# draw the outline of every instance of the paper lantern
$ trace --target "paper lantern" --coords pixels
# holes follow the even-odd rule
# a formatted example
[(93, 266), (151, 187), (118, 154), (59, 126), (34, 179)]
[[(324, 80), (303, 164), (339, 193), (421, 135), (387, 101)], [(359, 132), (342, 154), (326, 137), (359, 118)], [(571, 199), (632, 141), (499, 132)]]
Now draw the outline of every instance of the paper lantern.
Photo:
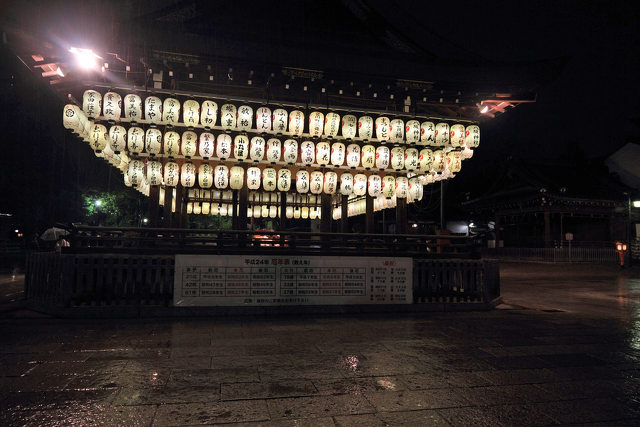
[(356, 174), (354, 177), (354, 187), (353, 191), (354, 195), (359, 196), (363, 196), (366, 194), (367, 188), (367, 176), (363, 174)]
[(206, 163), (202, 163), (199, 167), (198, 172), (198, 183), (200, 188), (205, 189), (211, 188), (213, 184), (213, 168), (210, 164)]
[(309, 217), (309, 207), (306, 206), (302, 206), (300, 210), (300, 215), (301, 219), (308, 219)]
[(301, 161), (305, 166), (309, 166), (314, 163), (315, 157), (315, 144), (311, 141), (303, 141), (300, 148)]
[(369, 116), (361, 116), (358, 120), (358, 137), (364, 141), (367, 141), (371, 139), (373, 135), (373, 119)]
[(300, 137), (303, 134), (305, 122), (304, 121), (304, 113), (299, 110), (295, 110), (290, 113), (289, 118), (289, 134)]
[(162, 148), (162, 133), (159, 129), (155, 128), (150, 128), (146, 130), (145, 139), (145, 148), (146, 152), (153, 156), (154, 156), (160, 153)]
[(418, 201), (422, 199), (423, 195), (423, 186), (419, 178), (413, 178), (409, 179), (409, 194), (412, 199), (416, 201)]
[(361, 150), (361, 165), (367, 170), (371, 169), (375, 163), (375, 150), (374, 146), (370, 145), (364, 145)]
[(229, 182), (229, 170), (227, 166), (223, 164), (219, 164), (214, 169), (214, 184), (217, 189), (227, 189)]
[(378, 146), (376, 149), (375, 167), (380, 170), (384, 170), (388, 168), (390, 163), (390, 151), (388, 147), (384, 146)]
[(416, 120), (410, 120), (406, 122), (405, 130), (405, 134), (406, 142), (410, 144), (416, 144), (420, 142), (421, 128), (420, 122)]
[(241, 131), (245, 132), (251, 130), (253, 123), (253, 108), (247, 105), (243, 105), (238, 108), (237, 115), (237, 128)]
[(321, 166), (325, 166), (330, 163), (331, 149), (331, 145), (327, 142), (320, 142), (316, 144), (316, 163)]
[(277, 216), (277, 207), (273, 205), (271, 205), (270, 207), (269, 205), (269, 210), (268, 214), (269, 218), (276, 218)]
[(112, 122), (118, 121), (121, 117), (122, 107), (122, 97), (118, 93), (112, 92), (107, 92), (103, 99), (103, 112), (104, 118)]
[(261, 180), (261, 170), (257, 167), (249, 167), (247, 170), (247, 188), (250, 190), (257, 190), (260, 188)]
[(180, 182), (183, 187), (189, 188), (194, 186), (196, 177), (195, 174), (195, 165), (190, 162), (186, 162), (182, 164), (181, 169), (180, 178)]
[(301, 215), (301, 210), (300, 208), (296, 206), (294, 210), (294, 214), (293, 215), (294, 219), (300, 219)]
[(271, 138), (267, 140), (266, 149), (266, 160), (272, 164), (274, 164), (280, 160), (281, 154), (281, 141), (276, 138)]
[(283, 147), (283, 155), (284, 161), (291, 165), (297, 161), (298, 153), (298, 142), (292, 139), (284, 140)]
[(80, 113), (80, 118), (81, 128), (79, 133), (85, 142), (89, 142), (89, 137), (92, 123), (89, 121), (83, 112)]
[(254, 162), (258, 162), (262, 160), (264, 156), (265, 150), (265, 142), (264, 138), (256, 136), (251, 139), (250, 144), (250, 157)]
[(336, 173), (332, 171), (324, 173), (324, 183), (323, 190), (325, 194), (335, 194), (337, 187), (338, 181), (338, 177)]
[(404, 167), (407, 171), (412, 172), (419, 168), (419, 153), (417, 149), (413, 148), (409, 148), (405, 150), (405, 156)]
[(179, 165), (174, 162), (167, 162), (164, 166), (164, 182), (165, 186), (175, 187), (179, 181)]
[(147, 164), (147, 181), (151, 186), (157, 186), (162, 184), (162, 163), (157, 161), (149, 161)]
[(289, 169), (283, 168), (278, 171), (277, 178), (277, 185), (278, 191), (282, 191), (286, 192), (290, 190), (291, 184), (291, 172)]
[(196, 155), (197, 149), (197, 134), (192, 131), (185, 131), (182, 135), (181, 145), (181, 149), (182, 155), (188, 159)]
[(241, 162), (247, 159), (249, 152), (249, 140), (247, 136), (243, 134), (236, 135), (234, 139), (234, 146), (233, 150), (235, 159)]
[(379, 141), (384, 143), (389, 140), (390, 136), (390, 121), (388, 117), (381, 116), (376, 119), (375, 123), (376, 137)]
[(124, 109), (125, 117), (133, 123), (138, 121), (142, 119), (142, 102), (141, 98), (137, 95), (133, 94), (127, 94), (124, 99)]
[(396, 143), (404, 143), (404, 134), (405, 130), (404, 121), (401, 119), (395, 119), (391, 121), (389, 127), (390, 141)]
[(129, 152), (135, 155), (139, 153), (144, 151), (144, 132), (142, 128), (136, 127), (130, 127), (127, 134), (127, 148)]
[(214, 156), (215, 137), (212, 133), (206, 132), (200, 133), (198, 148), (198, 152), (201, 157), (206, 160)]
[(141, 185), (143, 181), (144, 171), (144, 163), (140, 160), (133, 160), (129, 162), (127, 174), (132, 185), (135, 186)]
[(340, 116), (334, 112), (329, 112), (325, 117), (324, 130), (324, 134), (327, 138), (331, 139), (337, 136), (340, 126)]
[(349, 196), (353, 193), (354, 179), (352, 174), (347, 172), (346, 173), (342, 173), (340, 176), (340, 193), (343, 195)]
[(202, 214), (207, 215), (211, 214), (210, 213), (210, 202), (202, 202)]
[(263, 183), (263, 189), (266, 191), (274, 191), (277, 186), (277, 173), (275, 169), (271, 168), (265, 168), (262, 175)]
[(183, 107), (183, 121), (186, 126), (191, 127), (197, 126), (199, 124), (200, 114), (200, 104), (196, 101), (191, 99), (184, 102)]
[(381, 195), (382, 187), (382, 178), (377, 175), (373, 174), (368, 177), (368, 192), (369, 196), (373, 197), (377, 197)]
[(244, 169), (239, 166), (233, 166), (230, 170), (230, 188), (233, 190), (238, 190), (242, 189), (244, 182)]
[(397, 177), (395, 181), (395, 194), (397, 198), (407, 198), (408, 196), (409, 185), (407, 177), (401, 176), (402, 177)]
[(206, 100), (202, 103), (200, 117), (200, 122), (207, 130), (212, 128), (216, 125), (218, 113), (218, 104), (215, 102), (210, 100)]
[(387, 198), (392, 198), (395, 194), (395, 179), (394, 177), (390, 175), (386, 175), (382, 180), (382, 195)]
[(92, 119), (98, 118), (101, 113), (101, 105), (102, 97), (100, 93), (94, 90), (86, 90), (83, 95), (83, 107), (82, 109), (85, 114), (87, 118)]
[(273, 132), (280, 136), (285, 134), (287, 129), (288, 121), (288, 114), (286, 110), (281, 108), (273, 110), (272, 121)]
[(216, 147), (216, 156), (222, 160), (225, 160), (229, 158), (231, 154), (231, 148), (232, 140), (230, 135), (224, 133), (217, 136), (217, 140)]
[(475, 125), (471, 125), (466, 127), (465, 134), (465, 146), (471, 148), (475, 148), (479, 146), (480, 140), (480, 131), (479, 126)]
[(339, 166), (343, 165), (345, 158), (345, 147), (343, 143), (337, 143), (331, 144), (331, 164), (335, 166)]
[(92, 124), (90, 132), (90, 146), (96, 153), (100, 153), (106, 147), (107, 143), (107, 130), (105, 126), (101, 124)]
[(309, 209), (309, 219), (313, 220), (317, 218), (319, 216), (318, 209), (318, 208), (313, 207)]
[(450, 129), (450, 143), (452, 147), (463, 147), (465, 144), (465, 127), (460, 124), (454, 124)]
[(67, 129), (80, 133), (81, 127), (81, 121), (80, 116), (81, 112), (79, 107), (71, 104), (67, 104), (64, 108), (63, 113), (63, 126)]
[(310, 188), (310, 179), (309, 172), (305, 170), (299, 170), (296, 174), (296, 191), (303, 194), (308, 192)]
[(361, 153), (360, 148), (357, 144), (349, 144), (346, 149), (346, 160), (347, 164), (352, 170), (359, 166), (360, 162)]
[(319, 137), (322, 135), (324, 124), (324, 115), (320, 112), (315, 111), (310, 114), (309, 119), (309, 132), (310, 136), (315, 137)]
[(235, 128), (236, 126), (237, 113), (235, 105), (231, 104), (224, 104), (221, 108), (221, 125), (225, 131), (229, 131)]
[(343, 116), (341, 125), (342, 129), (342, 135), (345, 139), (349, 141), (353, 139), (356, 135), (357, 128), (358, 122), (356, 116), (352, 115)]
[(193, 212), (193, 202), (188, 202), (186, 208), (186, 213), (188, 214), (192, 214)]
[(436, 125), (435, 136), (435, 142), (436, 146), (445, 146), (449, 145), (449, 133), (450, 131), (448, 123), (439, 123)]
[(292, 219), (293, 218), (294, 210), (292, 206), (287, 206), (285, 211), (287, 220), (288, 219)]
[(154, 96), (150, 96), (145, 99), (145, 117), (149, 123), (156, 124), (161, 123), (162, 117), (162, 101), (158, 97)]
[(180, 108), (180, 103), (177, 99), (171, 98), (166, 98), (163, 103), (162, 121), (168, 125), (174, 125), (179, 122)]
[(432, 169), (433, 157), (433, 153), (431, 149), (425, 148), (420, 151), (419, 156), (419, 170), (422, 172), (428, 172)]
[(319, 171), (313, 171), (310, 175), (310, 192), (313, 194), (319, 194), (322, 192), (323, 188), (323, 173)]
[(426, 121), (421, 124), (420, 135), (420, 144), (425, 145), (433, 146), (436, 144), (435, 139), (435, 123)]
[(256, 110), (256, 129), (258, 132), (265, 133), (271, 132), (272, 124), (272, 114), (270, 109), (266, 107), (261, 107)]
[(433, 160), (432, 169), (436, 172), (444, 172), (446, 165), (446, 155), (444, 151), (442, 150), (435, 150), (433, 153)]
[(121, 152), (126, 150), (127, 130), (123, 126), (115, 125), (110, 128), (109, 133), (109, 139), (111, 148), (115, 154), (119, 154)]
[(460, 172), (461, 168), (461, 155), (460, 151), (452, 151), (448, 153), (447, 154), (447, 162), (449, 171), (453, 173), (457, 173)]

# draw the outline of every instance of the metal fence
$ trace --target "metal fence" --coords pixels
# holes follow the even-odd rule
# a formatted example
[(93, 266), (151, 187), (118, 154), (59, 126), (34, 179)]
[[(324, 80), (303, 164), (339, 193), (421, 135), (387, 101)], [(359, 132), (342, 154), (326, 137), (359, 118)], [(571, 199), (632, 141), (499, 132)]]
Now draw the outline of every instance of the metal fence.
[(619, 258), (616, 252), (614, 245), (610, 247), (600, 248), (593, 247), (533, 248), (486, 248), (482, 250), (482, 256), (487, 259), (510, 260), (518, 260), (561, 263), (615, 263), (619, 262)]

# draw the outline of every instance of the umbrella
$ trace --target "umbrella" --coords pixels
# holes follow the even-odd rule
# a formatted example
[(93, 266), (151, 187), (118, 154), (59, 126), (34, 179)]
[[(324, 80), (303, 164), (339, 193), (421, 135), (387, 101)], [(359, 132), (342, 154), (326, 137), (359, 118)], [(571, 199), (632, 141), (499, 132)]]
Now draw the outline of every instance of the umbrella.
[(55, 227), (51, 227), (43, 232), (40, 236), (40, 239), (46, 241), (54, 241), (63, 236), (69, 235), (69, 231), (68, 231), (64, 229)]

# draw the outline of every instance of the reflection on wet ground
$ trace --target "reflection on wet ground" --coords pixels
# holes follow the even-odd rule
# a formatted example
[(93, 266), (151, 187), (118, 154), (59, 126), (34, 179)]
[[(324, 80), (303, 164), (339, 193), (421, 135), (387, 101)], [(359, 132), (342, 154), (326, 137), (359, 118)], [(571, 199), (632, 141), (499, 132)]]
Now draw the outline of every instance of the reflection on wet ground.
[(601, 423), (639, 425), (640, 413), (640, 269), (621, 270), (616, 267), (504, 264), (502, 268), (502, 287), (505, 304), (491, 312), (429, 313), (418, 316), (369, 315), (215, 319), (146, 320), (64, 320), (45, 318), (19, 311), (4, 312), (0, 318), (0, 425), (189, 425), (193, 424), (294, 425), (468, 425)]

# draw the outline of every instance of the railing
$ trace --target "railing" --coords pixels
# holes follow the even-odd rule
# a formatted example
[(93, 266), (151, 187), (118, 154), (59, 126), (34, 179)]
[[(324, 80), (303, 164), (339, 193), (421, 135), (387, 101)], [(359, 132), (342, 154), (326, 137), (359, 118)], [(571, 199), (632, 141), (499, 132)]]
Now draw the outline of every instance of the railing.
[(491, 248), (482, 250), (482, 257), (489, 259), (507, 259), (546, 262), (566, 262), (589, 263), (617, 263), (619, 260), (614, 246), (612, 243), (610, 247), (602, 247), (598, 248), (594, 247), (532, 248)]

